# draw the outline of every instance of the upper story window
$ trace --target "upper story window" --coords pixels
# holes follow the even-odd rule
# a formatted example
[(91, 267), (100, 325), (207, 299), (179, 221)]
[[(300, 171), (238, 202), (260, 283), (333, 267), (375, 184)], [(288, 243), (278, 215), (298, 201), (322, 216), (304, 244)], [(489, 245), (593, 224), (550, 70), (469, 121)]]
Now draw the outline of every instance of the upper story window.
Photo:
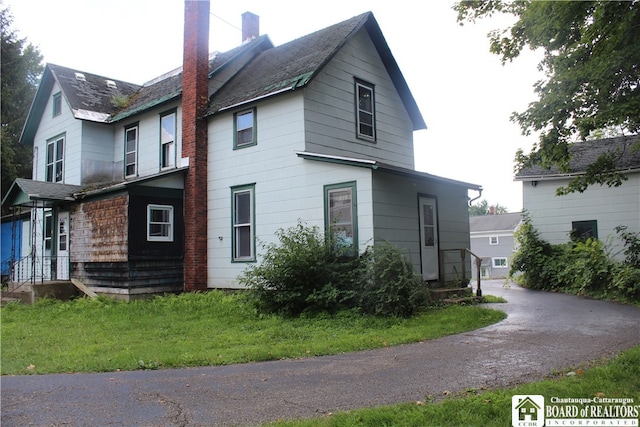
[(360, 138), (375, 141), (376, 136), (375, 121), (375, 108), (374, 85), (358, 79), (355, 80), (356, 98), (356, 115), (357, 137)]
[(137, 175), (137, 163), (138, 141), (138, 124), (125, 128), (125, 177), (132, 177)]
[(46, 181), (51, 182), (63, 182), (64, 164), (65, 136), (63, 135), (47, 141), (46, 173)]
[(53, 99), (52, 116), (55, 117), (60, 115), (61, 114), (62, 106), (62, 101), (61, 92), (59, 92), (53, 95)]
[(161, 168), (169, 168), (175, 166), (176, 152), (176, 111), (171, 111), (160, 116), (161, 127), (160, 131), (161, 135), (160, 137), (161, 159)]
[(492, 245), (497, 245), (499, 244), (499, 240), (498, 236), (493, 236), (489, 237), (489, 244)]
[(331, 231), (331, 235), (334, 240), (333, 244), (336, 249), (350, 255), (356, 255), (358, 250), (357, 241), (356, 189), (356, 182), (352, 182), (343, 184), (329, 185), (325, 186), (325, 222), (327, 231)]
[(257, 144), (256, 133), (256, 108), (251, 109), (234, 114), (234, 148), (240, 148)]
[(147, 206), (147, 241), (172, 242), (173, 240), (174, 218), (173, 206), (169, 205), (155, 205), (151, 204)]

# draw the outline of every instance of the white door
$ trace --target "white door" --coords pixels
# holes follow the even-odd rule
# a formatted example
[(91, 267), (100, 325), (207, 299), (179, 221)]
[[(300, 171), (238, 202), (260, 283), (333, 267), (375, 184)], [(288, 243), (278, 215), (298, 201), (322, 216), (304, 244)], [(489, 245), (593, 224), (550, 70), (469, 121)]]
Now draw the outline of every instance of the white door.
[(57, 264), (56, 268), (58, 280), (69, 280), (69, 212), (59, 212), (57, 218)]
[(439, 280), (438, 238), (436, 201), (434, 198), (420, 197), (419, 202), (420, 238), (421, 236), (421, 258), (423, 278), (426, 280)]

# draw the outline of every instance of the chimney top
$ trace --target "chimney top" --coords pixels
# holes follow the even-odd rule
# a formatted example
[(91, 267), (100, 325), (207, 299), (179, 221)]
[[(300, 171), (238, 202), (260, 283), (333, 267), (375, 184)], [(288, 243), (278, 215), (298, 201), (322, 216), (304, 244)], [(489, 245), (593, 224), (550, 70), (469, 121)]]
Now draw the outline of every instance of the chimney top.
[(260, 33), (259, 28), (259, 16), (248, 11), (242, 14), (242, 43), (249, 41), (255, 38), (259, 37)]

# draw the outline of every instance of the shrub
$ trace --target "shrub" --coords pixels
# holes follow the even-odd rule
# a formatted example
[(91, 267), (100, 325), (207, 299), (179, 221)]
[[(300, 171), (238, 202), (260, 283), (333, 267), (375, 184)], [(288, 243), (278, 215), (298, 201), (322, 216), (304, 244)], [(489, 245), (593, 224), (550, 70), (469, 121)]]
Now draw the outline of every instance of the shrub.
[(355, 287), (358, 297), (358, 306), (363, 313), (382, 316), (396, 316), (409, 317), (419, 308), (425, 306), (429, 300), (428, 290), (425, 286), (421, 276), (414, 271), (412, 263), (402, 254), (400, 250), (387, 242), (383, 242), (367, 249), (361, 258), (360, 269)]
[(368, 248), (361, 257), (347, 256), (346, 249), (334, 244), (339, 239), (325, 238), (317, 228), (299, 224), (284, 230), (280, 229), (276, 233), (279, 242), (263, 246), (265, 251), (261, 264), (249, 266), (239, 277), (240, 283), (247, 287), (260, 310), (294, 317), (303, 313), (334, 312), (345, 309), (357, 309), (366, 314), (408, 316), (427, 301), (425, 286), (421, 278), (413, 272), (413, 266), (398, 249), (387, 243)]

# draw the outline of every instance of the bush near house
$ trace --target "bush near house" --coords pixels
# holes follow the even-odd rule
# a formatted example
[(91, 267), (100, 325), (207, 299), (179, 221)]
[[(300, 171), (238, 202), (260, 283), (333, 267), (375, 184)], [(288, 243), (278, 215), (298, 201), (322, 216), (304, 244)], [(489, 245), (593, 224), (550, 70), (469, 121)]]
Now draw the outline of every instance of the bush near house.
[(625, 245), (625, 261), (617, 262), (610, 257), (603, 243), (597, 239), (573, 240), (565, 244), (552, 245), (541, 239), (538, 232), (533, 226), (530, 218), (524, 214), (522, 225), (514, 234), (519, 247), (512, 260), (510, 274), (510, 278), (529, 288), (548, 290), (555, 290), (604, 298), (636, 302), (640, 302), (640, 236), (636, 233), (627, 232), (624, 226), (615, 228)]
[(352, 256), (335, 233), (324, 237), (317, 227), (311, 227), (299, 223), (287, 229), (280, 229), (276, 233), (279, 243), (264, 246), (265, 252), (261, 263), (247, 268), (239, 278), (240, 283), (246, 285), (261, 311), (297, 316), (303, 313), (336, 312), (342, 310), (355, 309), (365, 314), (409, 317), (429, 301), (428, 292), (421, 277), (413, 271), (412, 263), (407, 260), (399, 249), (386, 242), (369, 247), (361, 256)]

